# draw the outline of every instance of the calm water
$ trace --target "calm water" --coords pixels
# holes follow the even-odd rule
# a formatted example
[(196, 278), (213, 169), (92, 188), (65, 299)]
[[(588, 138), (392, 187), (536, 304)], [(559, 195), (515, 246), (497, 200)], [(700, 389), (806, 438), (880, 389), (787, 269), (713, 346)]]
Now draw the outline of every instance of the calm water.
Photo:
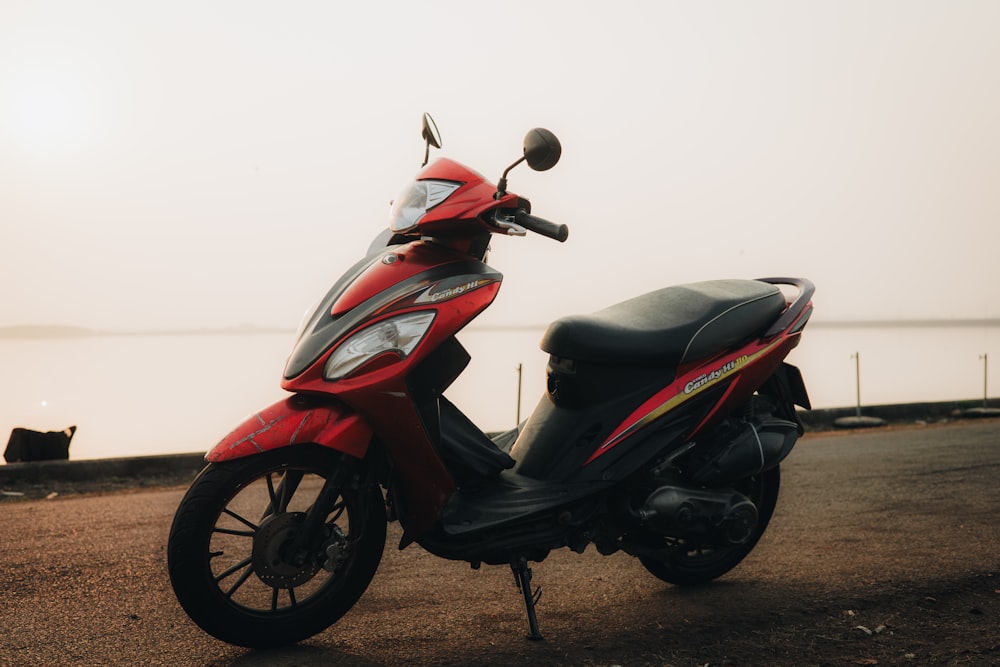
[[(53, 339), (0, 339), (0, 447), (16, 425), (41, 430), (60, 430), (73, 423), (80, 427), (71, 445), (72, 459), (205, 451), (247, 415), (286, 395), (278, 386), (292, 334), (248, 334), (108, 336)], [(983, 396), (984, 352), (991, 356), (990, 387), (994, 386), (994, 366), (1000, 373), (1000, 328), (983, 326), (891, 327), (838, 327), (810, 325), (788, 360), (802, 370), (815, 407), (838, 407), (855, 405), (855, 352), (860, 353), (862, 404), (874, 404), (975, 399)], [(537, 347), (542, 330), (489, 331), (470, 329), (459, 337), (474, 358), (469, 368), (449, 391), (449, 397), (486, 431), (510, 427), (517, 418), (517, 366), (522, 365), (523, 380), (522, 417), (526, 417), (543, 391), (545, 356)]]

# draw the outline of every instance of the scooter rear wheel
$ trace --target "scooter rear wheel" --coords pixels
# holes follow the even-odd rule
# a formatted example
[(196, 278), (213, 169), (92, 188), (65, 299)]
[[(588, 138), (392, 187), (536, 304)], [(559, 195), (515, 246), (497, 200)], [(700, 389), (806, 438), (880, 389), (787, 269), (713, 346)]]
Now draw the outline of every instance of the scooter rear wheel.
[(652, 574), (663, 581), (680, 586), (689, 586), (703, 584), (720, 577), (738, 565), (753, 549), (763, 534), (775, 509), (780, 485), (779, 466), (732, 485), (749, 498), (758, 509), (758, 522), (749, 539), (741, 544), (722, 547), (712, 545), (671, 543), (665, 538), (659, 538), (660, 542), (657, 546), (670, 548), (672, 555), (663, 560), (642, 556), (639, 561)]
[[(168, 566), (172, 585), (182, 607), (203, 630), (226, 642), (255, 649), (292, 644), (324, 630), (346, 613), (362, 595), (377, 570), (385, 542), (386, 522), (382, 493), (375, 483), (367, 482), (360, 462), (318, 445), (298, 445), (255, 456), (208, 465), (195, 480), (176, 511), (168, 543)], [(336, 474), (339, 482), (329, 514), (323, 519), (319, 536), (305, 552), (292, 549), (305, 517), (327, 479)]]

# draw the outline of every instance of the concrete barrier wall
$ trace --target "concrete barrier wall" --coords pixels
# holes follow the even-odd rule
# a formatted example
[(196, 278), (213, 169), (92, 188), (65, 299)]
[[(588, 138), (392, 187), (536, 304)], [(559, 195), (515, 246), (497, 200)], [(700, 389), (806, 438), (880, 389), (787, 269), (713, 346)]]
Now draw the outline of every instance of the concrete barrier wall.
[(18, 484), (39, 484), (51, 481), (90, 481), (115, 478), (131, 479), (181, 478), (190, 476), (191, 480), (205, 464), (204, 453), (198, 453), (85, 460), (67, 460), (15, 463), (0, 466), (0, 486)]
[[(120, 479), (193, 478), (205, 464), (203, 452), (186, 454), (132, 457), (88, 460), (68, 460), (20, 463), (0, 465), (0, 487), (15, 484), (37, 484), (53, 481), (82, 482), (116, 478)], [(891, 423), (939, 422), (963, 417), (967, 410), (984, 406), (981, 400), (930, 403), (879, 405), (861, 407), (863, 416), (877, 417)], [(836, 419), (856, 415), (856, 407), (805, 411), (799, 413), (807, 431), (832, 430)], [(1000, 402), (990, 402), (991, 407), (996, 407)]]
[[(929, 423), (961, 418), (970, 410), (983, 407), (983, 400), (974, 400), (862, 406), (861, 412), (863, 416), (880, 418), (891, 424), (896, 424), (925, 422)], [(857, 415), (857, 407), (840, 408), (800, 411), (799, 414), (807, 431), (832, 430), (836, 419)], [(989, 407), (996, 407), (1000, 402), (990, 400)]]

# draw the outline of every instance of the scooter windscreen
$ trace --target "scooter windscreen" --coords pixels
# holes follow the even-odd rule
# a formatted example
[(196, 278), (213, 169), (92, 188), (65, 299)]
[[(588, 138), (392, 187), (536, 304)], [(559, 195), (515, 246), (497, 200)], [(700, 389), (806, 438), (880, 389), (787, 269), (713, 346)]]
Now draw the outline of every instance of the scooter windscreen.
[(443, 202), (464, 184), (458, 182), (433, 179), (413, 181), (396, 199), (390, 212), (389, 229), (397, 233), (405, 233), (416, 228), (421, 218), (431, 209)]

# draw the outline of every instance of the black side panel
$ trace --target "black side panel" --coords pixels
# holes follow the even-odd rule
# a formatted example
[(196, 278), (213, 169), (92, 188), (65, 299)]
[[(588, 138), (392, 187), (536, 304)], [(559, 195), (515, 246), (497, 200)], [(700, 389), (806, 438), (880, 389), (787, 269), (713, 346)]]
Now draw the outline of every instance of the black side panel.
[(548, 391), (524, 425), (511, 450), (511, 455), (518, 461), (515, 471), (529, 478), (564, 481), (577, 477), (584, 463), (601, 443), (642, 403), (674, 379), (674, 370), (667, 368), (634, 368), (603, 365), (550, 357), (548, 368)]
[(513, 471), (528, 477), (561, 482), (621, 480), (658, 455), (672, 447), (682, 444), (684, 438), (696, 427), (724, 393), (728, 382), (703, 393), (672, 411), (630, 438), (611, 447), (589, 464), (584, 465), (607, 438), (653, 391), (627, 395), (600, 405), (583, 408), (567, 408), (556, 405), (548, 397), (544, 397), (525, 425), (511, 452), (517, 463)]
[(502, 470), (510, 468), (514, 465), (514, 460), (499, 448), (455, 406), (442, 396), (439, 400), (440, 430), (439, 453), (447, 468), (461, 486), (495, 476)]
[(644, 368), (640, 367), (622, 367), (590, 363), (550, 356), (547, 368), (547, 390), (549, 398), (559, 407), (570, 408), (594, 408), (613, 403), (624, 398), (641, 396), (643, 400), (659, 389), (671, 383), (675, 376), (675, 369), (667, 367)]
[(451, 337), (437, 348), (416, 367), (407, 378), (408, 389), (418, 409), (426, 431), (436, 446), (439, 442), (440, 424), (438, 402), (444, 391), (464, 369), (470, 361), (470, 356), (456, 338)]
[(572, 503), (592, 495), (601, 489), (602, 485), (593, 483), (563, 484), (544, 482), (524, 477), (512, 472), (503, 472), (493, 484), (476, 489), (461, 489), (452, 496), (444, 510), (441, 522), (445, 533), (452, 535), (470, 534), (484, 529), (501, 527)]
[(632, 405), (631, 401), (624, 406), (611, 406), (601, 411), (557, 407), (548, 396), (543, 396), (534, 410), (511, 449), (511, 456), (517, 461), (514, 471), (526, 477), (538, 480), (562, 481), (570, 477), (583, 465), (594, 449), (628, 413), (626, 408)]
[(418, 403), (441, 396), (460, 374), (464, 371), (471, 359), (470, 355), (456, 338), (452, 336), (436, 348), (411, 371), (407, 378), (407, 384), (413, 396)]
[(811, 410), (811, 403), (800, 370), (796, 367), (784, 362), (778, 371), (784, 371), (786, 380), (790, 391), (790, 397), (794, 404), (799, 406), (807, 410)]
[(470, 362), (469, 354), (455, 337), (451, 337), (436, 349), (415, 368), (407, 378), (407, 385), (419, 409), (422, 421), (447, 469), (460, 485), (475, 484), (515, 465), (513, 459), (499, 448), (455, 406), (442, 395)]
[(804, 434), (804, 426), (795, 409), (795, 404), (807, 409), (811, 409), (810, 401), (799, 368), (783, 362), (771, 377), (758, 390), (759, 394), (770, 396), (776, 399), (775, 415), (797, 425), (799, 435)]
[(518, 426), (503, 432), (495, 432), (487, 434), (497, 447), (503, 451), (509, 453), (524, 424), (524, 421)]
[(566, 481), (577, 476), (586, 461), (594, 451), (632, 411), (656, 390), (644, 389), (601, 404), (585, 407), (560, 407), (547, 396), (543, 396), (512, 447), (511, 455), (517, 462), (514, 470), (521, 475), (539, 480)]

